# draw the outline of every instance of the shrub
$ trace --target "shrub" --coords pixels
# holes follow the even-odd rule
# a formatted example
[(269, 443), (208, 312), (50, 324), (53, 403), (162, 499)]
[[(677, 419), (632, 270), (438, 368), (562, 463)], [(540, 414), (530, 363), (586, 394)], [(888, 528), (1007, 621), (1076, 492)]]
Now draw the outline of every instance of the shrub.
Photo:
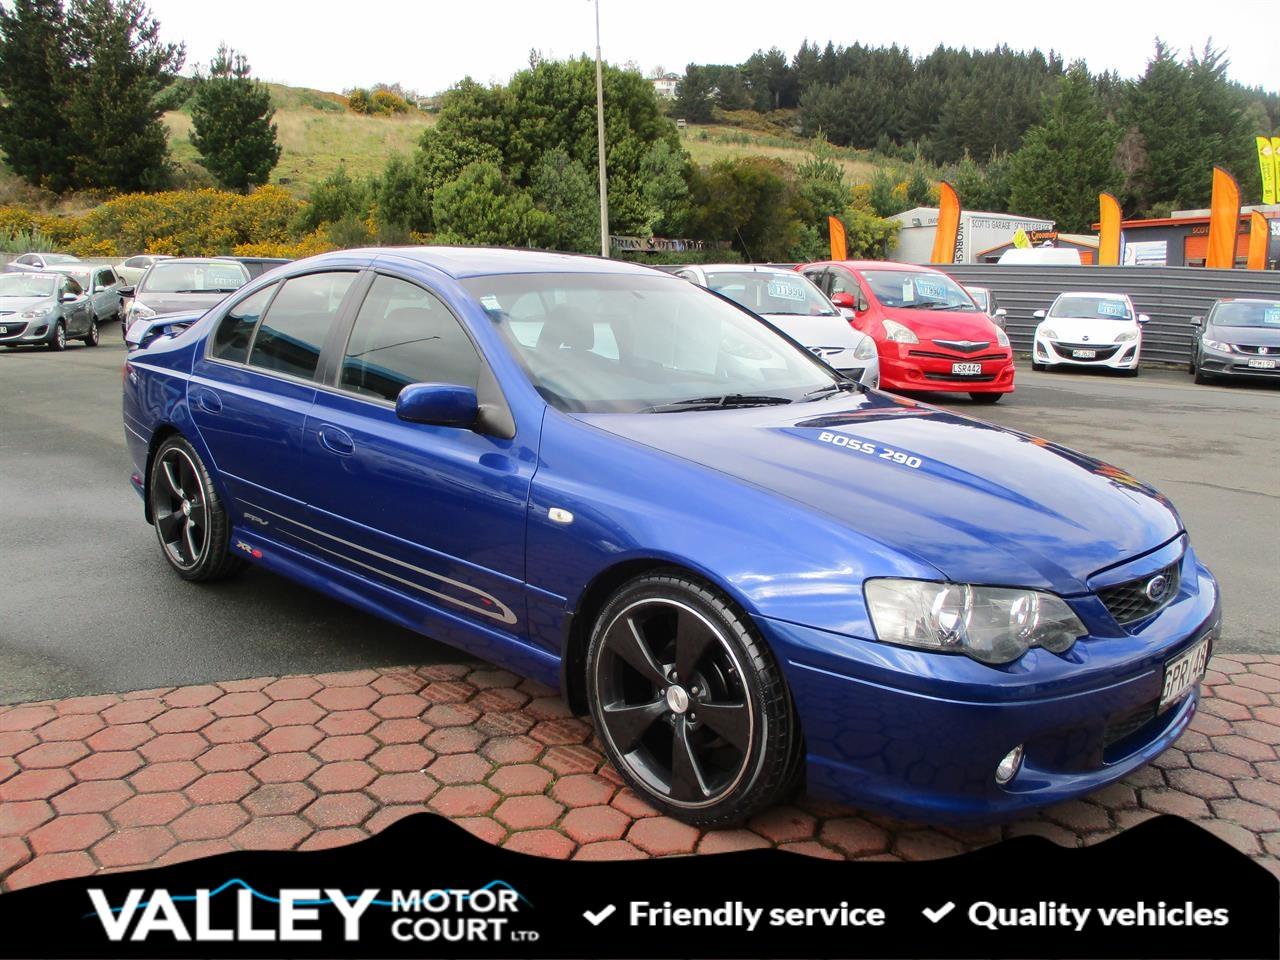
[(322, 228), (314, 231), (295, 241), (252, 242), (239, 244), (233, 248), (233, 253), (238, 256), (277, 257), (300, 259), (336, 249), (326, 230)]
[(410, 104), (402, 97), (387, 90), (377, 90), (371, 95), (370, 100), (373, 113), (380, 115), (404, 114), (409, 112)]
[(348, 94), (347, 101), (347, 106), (350, 111), (359, 114), (368, 114), (372, 112), (372, 105), (371, 96), (368, 90), (361, 88), (355, 88)]

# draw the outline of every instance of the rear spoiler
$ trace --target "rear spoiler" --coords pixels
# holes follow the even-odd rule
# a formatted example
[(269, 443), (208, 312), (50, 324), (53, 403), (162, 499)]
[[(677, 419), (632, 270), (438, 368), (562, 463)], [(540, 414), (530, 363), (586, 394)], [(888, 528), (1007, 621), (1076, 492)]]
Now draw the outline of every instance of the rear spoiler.
[(161, 337), (178, 335), (189, 327), (205, 314), (201, 312), (164, 315), (151, 318), (137, 320), (128, 327), (124, 337), (127, 350), (131, 352), (142, 348)]

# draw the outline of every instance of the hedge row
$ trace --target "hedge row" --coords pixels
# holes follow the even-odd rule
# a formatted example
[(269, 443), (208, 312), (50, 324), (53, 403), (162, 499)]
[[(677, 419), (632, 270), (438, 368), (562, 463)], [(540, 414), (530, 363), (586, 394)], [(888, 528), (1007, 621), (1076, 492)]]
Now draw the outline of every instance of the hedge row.
[(298, 225), (305, 205), (278, 186), (265, 186), (247, 195), (209, 189), (121, 195), (82, 215), (39, 214), (18, 206), (0, 206), (0, 235), (9, 236), (38, 232), (48, 237), (60, 249), (81, 256), (127, 256), (142, 252), (189, 256), (223, 255), (303, 257), (335, 248), (325, 230), (307, 231)]

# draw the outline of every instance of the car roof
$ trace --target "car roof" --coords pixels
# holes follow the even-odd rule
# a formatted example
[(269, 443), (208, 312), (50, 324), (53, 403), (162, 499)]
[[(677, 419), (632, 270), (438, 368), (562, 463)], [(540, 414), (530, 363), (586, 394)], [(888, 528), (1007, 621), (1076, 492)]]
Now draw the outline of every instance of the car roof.
[(705, 271), (711, 271), (725, 273), (753, 273), (758, 272), (787, 273), (794, 272), (790, 267), (766, 264), (723, 263), (724, 264), (700, 264), (690, 265)]
[(57, 273), (51, 272), (52, 268), (39, 271), (17, 271), (3, 274), (6, 276), (20, 276), (28, 279), (35, 278), (55, 280), (61, 279), (64, 275), (61, 271)]
[(348, 260), (353, 257), (413, 262), (432, 267), (456, 279), (491, 275), (549, 273), (586, 273), (646, 276), (674, 276), (641, 264), (592, 256), (510, 248), (433, 246), (429, 247), (378, 247), (338, 251), (294, 262), (319, 265), (328, 260)]
[(944, 271), (928, 265), (890, 261), (862, 260), (845, 260), (841, 261), (827, 261), (832, 263), (856, 270), (882, 270), (912, 272), (931, 272), (945, 275)]
[(1058, 295), (1059, 298), (1064, 297), (1094, 297), (1106, 299), (1129, 299), (1127, 294), (1093, 291), (1064, 291)]
[(185, 264), (189, 263), (194, 264), (215, 264), (220, 265), (227, 264), (231, 264), (243, 266), (238, 260), (228, 257), (169, 257), (165, 258), (171, 263)]
[(1271, 304), (1280, 303), (1280, 297), (1274, 298), (1257, 298), (1259, 297), (1245, 298), (1220, 298), (1214, 303), (1248, 303)]

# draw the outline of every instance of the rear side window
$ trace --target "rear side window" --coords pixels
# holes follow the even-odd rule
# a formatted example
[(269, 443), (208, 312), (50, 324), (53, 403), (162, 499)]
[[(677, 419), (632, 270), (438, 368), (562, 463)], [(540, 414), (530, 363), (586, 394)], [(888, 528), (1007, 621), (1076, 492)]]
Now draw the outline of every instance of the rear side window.
[(242, 300), (231, 308), (219, 324), (214, 333), (210, 347), (210, 357), (238, 363), (246, 362), (253, 331), (277, 285), (271, 285)]
[(343, 361), (340, 386), (362, 394), (394, 401), (403, 387), (416, 382), (436, 382), (476, 387), (481, 362), (470, 340), (451, 314), (438, 299), (420, 287), (402, 280), (381, 276), (374, 281), (355, 322)]
[(116, 282), (116, 278), (114, 272), (108, 268), (100, 271), (97, 278), (97, 284), (101, 287), (111, 286)]
[(262, 321), (253, 345), (249, 363), (255, 366), (308, 379), (314, 375), (326, 336), (356, 275), (351, 272), (332, 272), (307, 275), (287, 280)]

